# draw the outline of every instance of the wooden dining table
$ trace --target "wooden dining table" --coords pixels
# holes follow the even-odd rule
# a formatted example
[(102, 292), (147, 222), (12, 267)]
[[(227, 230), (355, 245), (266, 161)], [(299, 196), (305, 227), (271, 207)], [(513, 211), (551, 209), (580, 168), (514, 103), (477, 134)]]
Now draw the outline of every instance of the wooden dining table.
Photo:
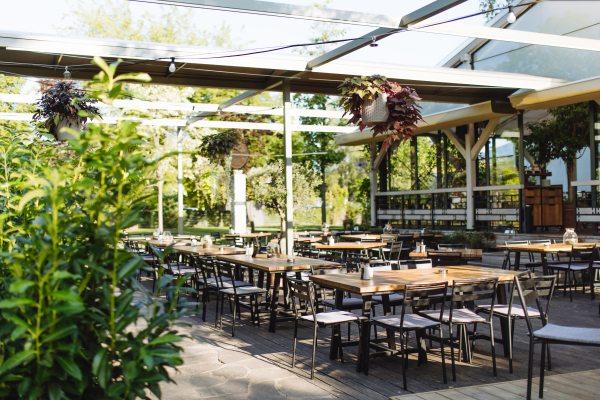
[(439, 253), (449, 252), (453, 253), (460, 252), (462, 258), (472, 259), (477, 258), (482, 258), (483, 253), (481, 249), (461, 249), (439, 250), (427, 249), (427, 252), (422, 252), (413, 252), (409, 253), (409, 257), (414, 258), (426, 258), (428, 252), (432, 252)]
[[(266, 254), (259, 254), (255, 257), (240, 255), (217, 255), (215, 259), (244, 266), (259, 272), (257, 286), (263, 288), (270, 286), (270, 296), (269, 311), (270, 313), (269, 332), (276, 332), (276, 325), (278, 321), (289, 320), (293, 319), (292, 315), (288, 315), (284, 318), (280, 318), (278, 314), (289, 312), (287, 303), (279, 304), (279, 294), (282, 277), (285, 286), (288, 272), (296, 272), (298, 279), (301, 272), (313, 269), (335, 268), (343, 266), (342, 264), (334, 262), (298, 256), (282, 256), (268, 259)], [(284, 285), (284, 292), (287, 293), (287, 289)]]
[(177, 239), (170, 241), (161, 240), (153, 239), (147, 240), (143, 238), (137, 239), (131, 239), (131, 241), (142, 244), (148, 245), (152, 245), (156, 247), (161, 247), (159, 248), (167, 247), (173, 245), (174, 247), (187, 246), (191, 244), (191, 239)]
[[(343, 234), (338, 237), (344, 240), (352, 241), (371, 240), (381, 240), (381, 237), (386, 237), (405, 236), (401, 234)], [(413, 238), (415, 239), (419, 239), (420, 235), (414, 233)], [(440, 238), (444, 236), (440, 234), (437, 234), (433, 237)]]
[[(366, 280), (361, 278), (359, 273), (354, 273), (331, 275), (313, 275), (309, 279), (318, 285), (329, 288), (335, 289), (335, 307), (341, 309), (345, 291), (361, 296), (363, 300), (362, 315), (366, 316), (367, 320), (363, 322), (362, 332), (364, 333), (359, 352), (360, 358), (357, 369), (360, 373), (363, 369), (368, 372), (368, 358), (396, 351), (395, 334), (393, 330), (387, 330), (387, 348), (369, 340), (371, 307), (373, 295), (381, 295), (384, 315), (392, 315), (389, 295), (403, 290), (406, 285), (419, 284), (431, 284), (448, 282), (451, 287), (453, 280), (496, 278), (503, 284), (511, 282), (519, 272), (492, 268), (465, 265), (460, 266), (443, 267), (447, 274), (441, 274), (439, 268), (387, 271), (375, 272), (372, 279)], [(330, 359), (336, 359), (342, 356), (342, 344), (337, 334), (333, 331), (330, 352)], [(506, 356), (508, 355), (509, 343), (508, 324), (501, 321), (502, 341)], [(425, 340), (419, 334), (417, 338), (419, 358), (420, 363), (427, 360)], [(507, 304), (506, 290), (503, 285), (499, 285), (497, 295), (499, 304)], [(379, 351), (369, 356), (369, 347), (373, 347)]]
[(347, 253), (349, 250), (360, 251), (382, 247), (386, 246), (388, 242), (337, 242), (332, 245), (326, 244), (320, 244), (314, 245), (315, 248), (321, 250), (339, 250), (343, 252), (343, 261), (347, 260)]
[(231, 246), (222, 246), (213, 244), (212, 248), (205, 248), (201, 245), (197, 246), (178, 246), (177, 249), (178, 252), (196, 255), (203, 256), (233, 255), (245, 254), (245, 249), (237, 247)]
[[(515, 263), (513, 267), (515, 271), (518, 271), (520, 267), (520, 259), (521, 253), (529, 253), (540, 254), (543, 271), (544, 276), (548, 274), (548, 266), (547, 255), (559, 253), (570, 254), (572, 250), (572, 244), (567, 244), (557, 243), (546, 245), (540, 244), (516, 245), (518, 244), (504, 245), (500, 245), (496, 248), (503, 250), (507, 250), (505, 257), (505, 262), (507, 262), (511, 252), (515, 254)], [(579, 243), (575, 246), (594, 247), (597, 243)]]

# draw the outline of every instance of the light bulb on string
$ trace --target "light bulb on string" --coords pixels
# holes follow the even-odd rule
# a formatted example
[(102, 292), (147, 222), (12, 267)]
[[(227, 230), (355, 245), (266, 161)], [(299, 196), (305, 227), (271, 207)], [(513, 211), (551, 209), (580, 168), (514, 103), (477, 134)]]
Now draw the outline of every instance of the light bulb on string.
[(376, 42), (376, 38), (374, 35), (372, 38), (372, 43), (369, 44), (370, 47), (378, 47), (378, 44)]
[(72, 76), (70, 71), (69, 71), (67, 66), (65, 66), (65, 70), (63, 74), (65, 80), (71, 80)]
[(171, 63), (169, 67), (169, 71), (170, 73), (174, 73), (176, 71), (176, 67), (175, 63), (174, 58), (171, 58)]
[(513, 11), (513, 6), (510, 6), (508, 7), (509, 11), (507, 18), (507, 22), (511, 24), (515, 22), (517, 18)]

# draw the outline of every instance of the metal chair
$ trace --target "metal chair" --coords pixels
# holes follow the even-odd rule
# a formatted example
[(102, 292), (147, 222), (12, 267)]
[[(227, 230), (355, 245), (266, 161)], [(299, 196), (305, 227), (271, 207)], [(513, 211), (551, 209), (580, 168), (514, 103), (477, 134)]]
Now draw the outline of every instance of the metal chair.
[[(510, 250), (506, 249), (505, 252), (504, 258), (503, 260), (502, 269), (511, 269), (510, 252)], [(512, 245), (528, 245), (529, 241), (525, 240), (523, 241), (505, 241), (505, 245), (507, 246)], [(530, 262), (533, 262), (532, 256), (533, 255), (529, 254)]]
[(362, 335), (361, 326), (366, 317), (348, 311), (338, 310), (333, 310), (321, 312), (316, 312), (317, 308), (316, 302), (315, 289), (313, 282), (293, 279), (288, 279), (288, 288), (292, 302), (295, 317), (294, 324), (294, 333), (292, 363), (292, 368), (295, 368), (297, 342), (298, 324), (300, 320), (313, 323), (313, 339), (311, 369), (311, 380), (314, 376), (316, 348), (317, 344), (317, 335), (318, 327), (324, 327), (334, 325), (338, 327), (334, 332), (333, 341), (339, 341), (341, 350), (341, 338), (339, 324), (356, 322), (359, 327), (359, 335)]
[[(461, 345), (464, 344), (467, 354), (470, 354), (471, 350), (468, 342), (469, 336), (467, 329), (467, 325), (474, 325), (474, 329), (471, 335), (472, 341), (482, 338), (489, 340), (491, 344), (493, 365), (493, 373), (495, 378), (497, 374), (493, 325), (494, 308), (498, 278), (492, 279), (470, 280), (454, 280), (451, 291), (452, 293), (449, 310), (446, 310), (440, 315), (438, 310), (425, 310), (417, 312), (421, 315), (440, 322), (449, 327), (449, 340), (451, 348), (453, 381), (456, 381), (455, 361), (454, 352), (454, 344), (458, 341), (460, 350)], [(466, 302), (483, 301), (491, 301), (489, 315), (487, 320), (464, 306)], [(477, 324), (485, 324), (489, 326), (489, 336), (477, 334), (476, 329)], [(458, 326), (458, 337), (454, 338), (454, 326)]]
[(462, 257), (462, 253), (458, 252), (431, 252), (427, 251), (427, 258), (432, 260), (433, 267), (452, 266), (456, 266), (463, 265)]
[[(448, 286), (447, 281), (442, 284), (412, 285), (406, 285), (401, 295), (403, 299), (401, 314), (376, 317), (372, 318), (372, 324), (387, 329), (392, 329), (399, 333), (402, 363), (403, 381), (403, 389), (407, 391), (406, 373), (408, 357), (408, 333), (412, 331), (424, 331), (427, 329), (438, 329), (441, 348), (443, 379), (444, 383), (447, 384), (444, 344), (442, 329), (442, 318), (444, 314), (444, 308)], [(437, 320), (422, 316), (415, 313), (407, 314), (407, 307), (412, 307), (413, 310), (427, 309), (438, 304), (441, 304)], [(368, 372), (368, 364), (364, 367)], [(365, 356), (367, 363), (369, 357)], [(369, 335), (369, 332), (364, 333)]]
[(595, 243), (593, 247), (577, 245), (572, 245), (572, 249), (570, 253), (568, 263), (555, 263), (548, 265), (548, 269), (552, 271), (552, 273), (558, 272), (559, 275), (562, 271), (565, 275), (564, 285), (562, 285), (564, 297), (566, 296), (567, 286), (569, 290), (570, 300), (572, 303), (572, 282), (574, 279), (577, 272), (581, 273), (582, 279), (582, 289), (585, 294), (585, 285), (583, 282), (583, 276), (586, 271), (591, 281), (592, 266), (594, 259), (597, 258), (597, 251)]
[(543, 398), (544, 384), (544, 371), (546, 363), (546, 350), (549, 350), (549, 344), (565, 345), (588, 346), (600, 347), (600, 329), (596, 328), (576, 327), (572, 327), (557, 325), (546, 323), (541, 329), (535, 330), (533, 329), (528, 305), (535, 301), (538, 313), (543, 314), (541, 303), (539, 299), (540, 295), (536, 287), (536, 282), (531, 274), (527, 279), (522, 280), (515, 278), (515, 284), (523, 310), (529, 333), (530, 340), (527, 385), (527, 399), (531, 400), (531, 395), (533, 372), (534, 345), (541, 344), (540, 382), (539, 383), (539, 398)]
[(403, 270), (408, 269), (429, 269), (433, 268), (433, 263), (431, 259), (412, 259), (408, 260), (400, 260), (399, 265), (399, 269)]

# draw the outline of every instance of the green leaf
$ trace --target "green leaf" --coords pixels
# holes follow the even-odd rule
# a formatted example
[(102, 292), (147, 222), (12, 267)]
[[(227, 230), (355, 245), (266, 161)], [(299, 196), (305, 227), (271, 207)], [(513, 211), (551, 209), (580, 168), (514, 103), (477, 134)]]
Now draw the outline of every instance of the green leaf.
[(63, 396), (64, 393), (61, 388), (59, 383), (55, 381), (50, 381), (48, 384), (48, 391), (49, 399), (52, 400), (61, 400)]
[(66, 360), (62, 357), (58, 355), (57, 354), (56, 358), (59, 363), (67, 373), (77, 380), (81, 380), (82, 379), (82, 375), (81, 371), (77, 365), (73, 360)]
[(24, 195), (21, 198), (17, 207), (18, 211), (22, 211), (25, 205), (31, 201), (32, 200), (36, 198), (42, 197), (46, 195), (46, 191), (42, 189), (35, 189), (28, 192)]
[(24, 350), (14, 355), (5, 361), (0, 368), (0, 375), (14, 368), (15, 367), (27, 362), (31, 360), (36, 356), (34, 350)]
[(50, 334), (44, 337), (42, 343), (45, 343), (60, 339), (68, 335), (77, 330), (77, 326), (75, 325), (70, 325), (66, 327), (65, 327), (53, 332)]
[(128, 263), (122, 267), (120, 267), (117, 273), (117, 280), (121, 280), (127, 277), (128, 277), (141, 267), (143, 263), (142, 259), (138, 257), (135, 257), (131, 260)]
[(34, 285), (35, 285), (35, 282), (27, 280), (17, 280), (10, 285), (9, 290), (11, 293), (16, 294), (20, 294), (24, 292), (29, 288)]
[(11, 299), (7, 299), (0, 301), (0, 309), (11, 308), (25, 305), (36, 304), (30, 299), (15, 298)]
[(152, 340), (149, 344), (149, 345), (153, 345), (163, 343), (172, 343), (181, 341), (182, 339), (181, 337), (174, 334), (168, 334), (156, 338)]

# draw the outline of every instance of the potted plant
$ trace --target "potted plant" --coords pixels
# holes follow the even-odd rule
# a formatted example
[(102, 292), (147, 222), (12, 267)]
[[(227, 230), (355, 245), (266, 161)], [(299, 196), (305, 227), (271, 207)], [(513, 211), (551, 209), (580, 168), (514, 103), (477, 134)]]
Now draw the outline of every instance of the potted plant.
[(77, 88), (75, 82), (69, 81), (58, 81), (43, 91), (41, 100), (37, 104), (37, 110), (33, 116), (33, 121), (38, 122), (38, 126), (45, 129), (59, 141), (63, 141), (74, 138), (72, 135), (66, 132), (61, 132), (62, 128), (67, 127), (79, 131), (83, 130), (83, 126), (89, 117), (99, 116), (99, 110), (95, 105), (99, 100), (87, 97), (85, 92)]
[(341, 95), (340, 106), (344, 108), (345, 112), (352, 115), (349, 123), (358, 124), (360, 131), (364, 130), (367, 126), (371, 126), (373, 130), (373, 136), (389, 132), (394, 132), (385, 138), (383, 145), (386, 149), (391, 145), (398, 142), (402, 139), (407, 140), (413, 137), (417, 122), (422, 119), (419, 111), (420, 107), (417, 102), (421, 100), (414, 89), (407, 87), (403, 87), (393, 82), (389, 82), (384, 76), (374, 75), (370, 77), (358, 77), (348, 78), (340, 85)]
[(220, 133), (203, 136), (199, 149), (202, 156), (210, 160), (210, 171), (212, 183), (211, 184), (211, 190), (213, 198), (216, 197), (221, 181), (221, 172), (219, 166), (223, 167), (224, 173), (224, 181), (226, 193), (226, 199), (230, 199), (231, 170), (232, 152), (233, 148), (237, 145), (240, 139), (240, 134), (235, 131), (225, 131)]

